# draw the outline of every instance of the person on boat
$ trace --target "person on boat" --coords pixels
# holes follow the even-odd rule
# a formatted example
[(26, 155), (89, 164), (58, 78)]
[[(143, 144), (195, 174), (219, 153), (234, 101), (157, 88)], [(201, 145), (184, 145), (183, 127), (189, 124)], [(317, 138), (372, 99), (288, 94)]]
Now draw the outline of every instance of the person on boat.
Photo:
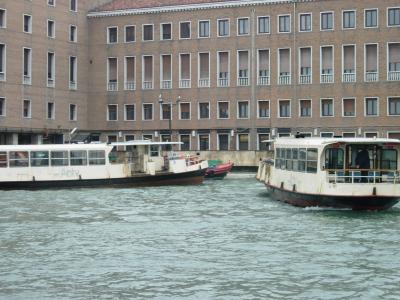
[(361, 182), (367, 182), (368, 170), (366, 169), (370, 169), (370, 160), (368, 151), (364, 148), (361, 149), (360, 148), (355, 159), (356, 168), (361, 169)]

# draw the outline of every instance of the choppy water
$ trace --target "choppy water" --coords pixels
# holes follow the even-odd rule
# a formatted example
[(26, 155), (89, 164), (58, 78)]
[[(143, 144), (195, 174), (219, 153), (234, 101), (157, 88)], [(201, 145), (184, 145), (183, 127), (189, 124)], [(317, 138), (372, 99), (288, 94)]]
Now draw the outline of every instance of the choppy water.
[(127, 189), (87, 189), (31, 192), (23, 191), (0, 192), (0, 299), (267, 299), (400, 299), (400, 205), (385, 212), (373, 213), (297, 208), (270, 200), (265, 193), (263, 185), (251, 178), (234, 176), (221, 181), (211, 181), (196, 187), (170, 187)]

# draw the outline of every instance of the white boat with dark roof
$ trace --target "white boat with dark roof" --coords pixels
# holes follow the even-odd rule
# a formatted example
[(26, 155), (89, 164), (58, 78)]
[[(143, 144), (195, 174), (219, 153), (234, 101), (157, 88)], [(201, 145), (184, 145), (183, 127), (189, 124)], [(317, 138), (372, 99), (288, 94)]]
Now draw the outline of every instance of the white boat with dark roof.
[(274, 158), (265, 160), (260, 163), (256, 178), (265, 184), (271, 198), (302, 207), (322, 207), (345, 208), (356, 210), (382, 210), (394, 206), (400, 199), (400, 181), (399, 160), (400, 140), (380, 138), (280, 138), (272, 141), (274, 152)]
[(0, 189), (30, 189), (76, 187), (91, 187), (95, 186), (108, 187), (124, 186), (129, 187), (142, 186), (198, 184), (202, 183), (208, 165), (206, 161), (200, 161), (198, 157), (186, 155), (177, 155), (173, 152), (162, 151), (163, 147), (181, 143), (173, 142), (155, 142), (145, 140), (106, 144), (102, 143), (84, 144), (20, 145), (0, 145)]

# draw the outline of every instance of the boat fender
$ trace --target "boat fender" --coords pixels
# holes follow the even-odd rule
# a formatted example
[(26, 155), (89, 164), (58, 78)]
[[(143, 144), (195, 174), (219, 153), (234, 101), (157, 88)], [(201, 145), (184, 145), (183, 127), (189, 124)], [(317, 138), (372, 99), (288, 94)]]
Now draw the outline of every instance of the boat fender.
[(35, 181), (35, 176), (33, 176), (32, 179), (32, 181)]
[(284, 182), (281, 182), (280, 188), (283, 189), (284, 187)]
[(292, 191), (295, 192), (296, 190), (296, 184), (294, 184), (292, 188)]
[(376, 196), (377, 195), (376, 191), (376, 187), (373, 187), (373, 190), (372, 195)]
[(79, 180), (82, 180), (82, 178), (80, 174), (79, 176)]

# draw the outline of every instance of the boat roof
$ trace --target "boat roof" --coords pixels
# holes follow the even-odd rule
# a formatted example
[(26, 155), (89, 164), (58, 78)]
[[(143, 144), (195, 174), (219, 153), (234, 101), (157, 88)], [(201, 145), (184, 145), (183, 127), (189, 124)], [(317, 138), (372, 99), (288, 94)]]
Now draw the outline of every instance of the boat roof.
[(84, 144), (82, 143), (80, 144), (45, 144), (23, 145), (0, 145), (0, 151), (48, 151), (50, 150), (55, 151), (60, 150), (58, 151), (65, 150), (103, 150), (112, 149), (111, 145), (104, 143), (88, 143)]
[(315, 147), (322, 146), (326, 146), (326, 145), (339, 143), (346, 144), (400, 144), (400, 139), (378, 138), (322, 138), (318, 137), (304, 138), (284, 137), (286, 138), (277, 138), (274, 142), (275, 147), (280, 146), (298, 146), (309, 147), (313, 146)]

